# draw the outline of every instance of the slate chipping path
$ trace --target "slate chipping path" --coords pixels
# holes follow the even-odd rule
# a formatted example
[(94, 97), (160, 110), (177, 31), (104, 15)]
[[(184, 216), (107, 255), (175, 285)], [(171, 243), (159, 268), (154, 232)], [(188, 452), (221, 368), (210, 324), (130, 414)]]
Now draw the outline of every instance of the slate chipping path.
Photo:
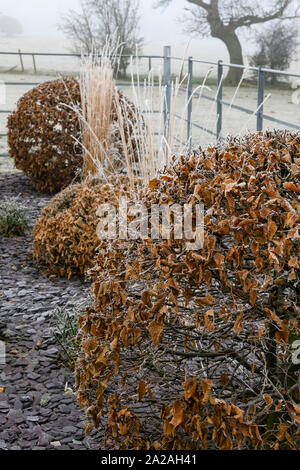
[[(99, 448), (100, 444), (92, 435), (86, 437), (83, 428), (84, 416), (77, 403), (75, 396), (71, 393), (65, 393), (66, 384), (72, 388), (73, 384), (72, 371), (64, 367), (57, 359), (59, 347), (51, 330), (51, 312), (57, 307), (67, 306), (87, 298), (89, 285), (78, 279), (66, 280), (50, 278), (40, 273), (30, 259), (32, 248), (31, 234), (24, 237), (7, 239), (0, 235), (0, 340), (10, 342), (6, 346), (6, 365), (0, 365), (0, 389), (5, 388), (4, 392), (0, 392), (0, 450), (51, 450), (83, 450)], [(23, 202), (30, 208), (31, 229), (43, 208), (52, 197), (38, 194), (30, 184), (29, 179), (21, 174), (10, 175), (0, 174), (0, 197), (21, 195)], [(8, 354), (15, 351), (17, 354)]]

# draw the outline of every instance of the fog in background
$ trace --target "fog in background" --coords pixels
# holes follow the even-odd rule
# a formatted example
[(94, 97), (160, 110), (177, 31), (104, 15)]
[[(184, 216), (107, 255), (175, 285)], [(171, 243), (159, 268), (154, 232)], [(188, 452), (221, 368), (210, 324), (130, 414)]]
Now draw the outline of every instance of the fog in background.
[[(182, 26), (178, 20), (184, 14), (184, 8), (189, 4), (184, 0), (173, 0), (172, 4), (166, 9), (153, 9), (154, 0), (140, 0), (141, 26), (141, 35), (145, 38), (144, 53), (160, 54), (164, 45), (172, 45), (174, 54), (180, 54), (180, 57), (185, 54), (203, 58), (214, 59), (219, 58), (228, 59), (226, 48), (221, 41), (212, 39), (192, 39), (187, 35), (182, 33)], [(14, 0), (6, 1), (0, 0), (0, 14), (17, 18), (23, 26), (23, 36), (27, 38), (24, 42), (20, 37), (19, 46), (25, 51), (40, 51), (49, 52), (68, 49), (72, 47), (57, 28), (62, 16), (70, 9), (80, 10), (80, 0)], [(11, 50), (19, 44), (16, 37), (13, 41), (3, 35), (0, 39), (0, 49)]]
[[(0, 50), (15, 51), (20, 48), (25, 52), (62, 52), (71, 50), (71, 44), (57, 28), (62, 16), (70, 9), (80, 10), (80, 0), (0, 0), (0, 15), (11, 16), (19, 20), (23, 28), (23, 35), (9, 37), (2, 34), (0, 38)], [(191, 55), (195, 58), (206, 60), (213, 60), (222, 59), (228, 62), (228, 54), (225, 46), (219, 39), (190, 37), (182, 32), (182, 23), (178, 20), (184, 15), (184, 7), (190, 6), (186, 0), (174, 0), (167, 9), (153, 9), (154, 0), (140, 0), (141, 28), (141, 34), (144, 38), (145, 42), (143, 50), (145, 54), (161, 54), (164, 45), (172, 45), (172, 54), (181, 57)], [(251, 36), (244, 37), (239, 30), (239, 36), (242, 41), (245, 60), (255, 50), (255, 40), (249, 40)], [(299, 70), (300, 66), (294, 63), (292, 68)]]

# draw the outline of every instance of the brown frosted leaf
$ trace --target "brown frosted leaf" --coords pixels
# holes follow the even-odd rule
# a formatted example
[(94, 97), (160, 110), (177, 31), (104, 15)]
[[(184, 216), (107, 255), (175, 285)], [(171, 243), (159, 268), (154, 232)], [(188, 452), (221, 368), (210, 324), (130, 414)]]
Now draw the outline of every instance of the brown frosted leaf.
[(250, 302), (252, 306), (256, 306), (255, 305), (257, 298), (257, 289), (250, 289), (250, 293), (249, 291), (250, 297)]
[(207, 293), (205, 297), (203, 297), (195, 298), (195, 302), (199, 305), (204, 306), (212, 306), (214, 303), (214, 299), (210, 293)]
[(267, 410), (269, 410), (273, 402), (273, 400), (271, 396), (267, 394), (264, 394), (264, 398), (266, 402), (267, 406)]
[(243, 417), (244, 413), (239, 407), (232, 404), (231, 407), (231, 412), (234, 416), (234, 418), (241, 422), (243, 421)]
[(148, 183), (149, 189), (154, 190), (157, 186), (159, 184), (159, 180), (158, 179), (154, 179), (150, 181), (149, 180), (149, 185)]
[(294, 183), (290, 182), (285, 182), (283, 185), (284, 187), (290, 191), (297, 193), (295, 194), (300, 194), (300, 186), (296, 186)]
[(291, 269), (290, 274), (289, 272), (288, 280), (290, 281), (295, 280), (297, 279), (297, 275), (295, 269)]
[(229, 378), (227, 374), (223, 373), (221, 376), (220, 381), (221, 385), (224, 386), (228, 384), (229, 380)]
[(152, 305), (150, 293), (149, 291), (144, 291), (142, 294), (141, 298), (143, 303), (150, 308), (152, 307)]
[(274, 321), (279, 327), (282, 327), (282, 323), (280, 319), (274, 312), (267, 308), (264, 309), (264, 310), (268, 317)]
[(201, 385), (203, 393), (203, 397), (202, 401), (204, 404), (207, 403), (208, 400), (210, 395), (210, 391), (212, 387), (212, 381), (208, 379), (206, 379), (201, 381)]
[(180, 288), (179, 288), (178, 284), (174, 278), (173, 277), (169, 279), (167, 283), (167, 286), (172, 289), (176, 291), (176, 292), (180, 292)]
[(235, 322), (234, 327), (233, 325), (233, 330), (238, 334), (242, 331), (243, 327), (242, 321), (243, 317), (243, 313), (240, 313)]
[(278, 228), (274, 221), (272, 220), (268, 220), (268, 221), (264, 226), (264, 230), (265, 236), (268, 241), (271, 241), (273, 238)]
[(212, 310), (208, 310), (208, 311), (204, 313), (203, 318), (203, 324), (205, 328), (209, 331), (213, 331), (214, 329), (214, 322), (213, 324), (214, 318), (214, 311)]
[(191, 379), (187, 379), (182, 385), (184, 390), (184, 396), (185, 400), (188, 400), (193, 397), (197, 390), (198, 384), (196, 378), (189, 378)]
[(299, 265), (298, 261), (296, 257), (294, 257), (290, 259), (288, 263), (288, 265), (289, 267), (299, 269)]
[(171, 412), (173, 417), (170, 424), (176, 429), (182, 422), (183, 420), (183, 409), (181, 405), (179, 400), (176, 400), (173, 404)]
[(280, 330), (281, 331), (276, 331), (275, 336), (275, 338), (278, 343), (281, 342), (285, 343), (285, 345), (288, 341), (289, 336), (289, 332), (288, 331)]
[(140, 381), (138, 385), (137, 391), (138, 397), (138, 401), (141, 401), (143, 397), (144, 397), (147, 392), (147, 388), (146, 385), (144, 381)]
[(220, 269), (224, 269), (225, 256), (219, 253), (216, 253), (214, 256), (214, 260), (216, 264), (216, 266)]
[(152, 340), (156, 347), (158, 347), (160, 338), (163, 328), (163, 322), (161, 321), (157, 321), (155, 318), (150, 324), (148, 327), (148, 330)]
[(105, 346), (98, 357), (96, 363), (99, 364), (101, 363), (106, 366), (107, 364), (107, 360), (106, 356), (108, 352), (108, 346)]
[(111, 349), (113, 352), (116, 348), (118, 343), (118, 338), (116, 338), (118, 337), (114, 338), (112, 342), (110, 344)]
[(299, 220), (299, 215), (294, 211), (290, 211), (287, 215), (285, 219), (285, 228), (290, 228), (294, 227), (294, 226)]
[(83, 350), (88, 354), (95, 351), (98, 347), (99, 346), (97, 340), (93, 338), (90, 338), (86, 340), (82, 343)]
[(171, 435), (173, 431), (173, 429), (174, 429), (172, 424), (167, 420), (165, 420), (164, 423), (164, 435), (167, 436)]

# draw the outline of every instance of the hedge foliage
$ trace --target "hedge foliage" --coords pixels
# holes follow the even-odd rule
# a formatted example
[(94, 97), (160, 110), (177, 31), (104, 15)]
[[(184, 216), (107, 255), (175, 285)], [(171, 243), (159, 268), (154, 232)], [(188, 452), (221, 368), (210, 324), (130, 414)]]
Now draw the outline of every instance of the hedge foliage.
[(94, 302), (80, 318), (82, 339), (80, 356), (76, 366), (76, 382), (79, 404), (86, 409), (88, 420), (86, 431), (100, 427), (106, 438), (105, 445), (120, 449), (299, 449), (300, 442), (299, 365), (295, 360), (295, 341), (300, 339), (299, 302), (299, 248), (300, 208), (299, 203), (300, 135), (288, 132), (267, 132), (230, 140), (223, 148), (211, 147), (173, 161), (173, 165), (160, 173), (141, 196), (143, 204), (205, 203), (205, 227), (203, 249), (196, 251), (187, 250), (186, 239), (152, 240), (116, 240), (102, 245), (97, 256), (97, 266), (92, 271)]
[(62, 277), (83, 276), (92, 265), (95, 254), (100, 241), (96, 233), (96, 229), (98, 222), (97, 212), (99, 205), (107, 203), (118, 204), (118, 197), (126, 193), (128, 188), (127, 177), (121, 175), (116, 178), (112, 177), (107, 181), (96, 179), (90, 180), (70, 186), (55, 196), (44, 209), (34, 228), (33, 235), (33, 257), (36, 262), (49, 273)]

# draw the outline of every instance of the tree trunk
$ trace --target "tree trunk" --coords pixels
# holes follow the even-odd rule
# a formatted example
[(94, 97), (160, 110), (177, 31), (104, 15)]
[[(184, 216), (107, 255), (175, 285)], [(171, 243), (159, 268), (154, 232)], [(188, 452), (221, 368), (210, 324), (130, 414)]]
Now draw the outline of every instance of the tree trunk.
[[(217, 0), (212, 0), (206, 7), (202, 7), (207, 11), (207, 15), (206, 20), (210, 27), (212, 37), (220, 39), (226, 46), (230, 57), (230, 63), (240, 65), (244, 65), (242, 48), (241, 43), (236, 33), (237, 26), (231, 24), (225, 25), (221, 18)], [(238, 85), (243, 73), (243, 69), (230, 67), (225, 82), (228, 85), (234, 86)], [(201, 6), (197, 1), (190, 1)]]
[[(220, 37), (219, 37), (225, 44), (228, 50), (230, 58), (230, 63), (240, 65), (244, 65), (243, 55), (242, 48), (240, 41), (235, 31), (229, 31)], [(242, 78), (243, 70), (242, 68), (236, 68), (230, 67), (230, 68), (225, 81), (226, 85), (233, 86), (237, 86), (241, 78)]]

